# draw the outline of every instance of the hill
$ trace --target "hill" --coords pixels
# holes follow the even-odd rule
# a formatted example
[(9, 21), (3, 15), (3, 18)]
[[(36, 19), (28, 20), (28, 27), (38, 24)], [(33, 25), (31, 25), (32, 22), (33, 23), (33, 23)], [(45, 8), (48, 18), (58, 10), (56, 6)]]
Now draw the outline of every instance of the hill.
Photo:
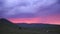
[(40, 23), (30, 24), (22, 23), (18, 24), (20, 23), (16, 24), (20, 27), (29, 28), (27, 29), (34, 31), (32, 30), (37, 31), (46, 31), (44, 32), (48, 31), (51, 32), (60, 33), (60, 25), (48, 24), (44, 24)]
[(0, 26), (4, 25), (3, 26), (5, 25), (6, 26), (9, 25), (7, 26), (15, 28), (19, 27), (15, 24), (14, 24), (6, 19), (2, 18), (0, 20), (0, 24), (3, 24)]
[(24, 30), (19, 29), (19, 27), (15, 24), (14, 24), (6, 19), (2, 18), (0, 20), (0, 34), (40, 34), (42, 32), (34, 31), (30, 31), (30, 29), (28, 30), (26, 30), (22, 29)]
[[(48, 28), (48, 30), (45, 26), (45, 28), (40, 28), (42, 29), (38, 28), (34, 27), (35, 28), (24, 28), (24, 27), (21, 29), (18, 28), (21, 26), (19, 26), (15, 24), (14, 24), (6, 19), (2, 18), (0, 20), (0, 34), (60, 34), (59, 32), (60, 32), (59, 28), (58, 31), (55, 31), (55, 29), (58, 30), (55, 28), (56, 29), (52, 28)], [(54, 29), (54, 31), (48, 32), (52, 29)], [(28, 25), (29, 25), (29, 24), (28, 23)], [(30, 23), (30, 25), (31, 25), (31, 24)], [(33, 24), (32, 23), (32, 25), (33, 25)]]
[(4, 34), (6, 33), (13, 32), (15, 32), (18, 28), (19, 30), (19, 27), (11, 22), (3, 18), (1, 18), (0, 21), (0, 32)]
[(60, 28), (60, 25), (49, 24), (37, 23), (28, 24), (26, 23), (16, 23), (16, 25), (18, 25), (20, 27), (31, 27), (29, 28), (33, 27), (42, 28), (49, 27), (53, 27)]

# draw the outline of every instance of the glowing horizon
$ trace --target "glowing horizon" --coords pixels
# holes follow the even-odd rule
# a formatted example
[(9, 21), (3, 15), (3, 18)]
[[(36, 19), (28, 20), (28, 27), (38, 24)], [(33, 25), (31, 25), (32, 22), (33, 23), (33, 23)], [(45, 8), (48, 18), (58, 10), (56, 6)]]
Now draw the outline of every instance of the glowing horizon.
[(14, 23), (25, 23), (29, 24), (34, 23), (38, 23), (49, 24), (56, 24), (60, 25), (60, 17), (59, 19), (60, 16), (50, 16), (48, 17), (43, 18), (41, 17), (29, 18), (15, 18), (7, 19)]

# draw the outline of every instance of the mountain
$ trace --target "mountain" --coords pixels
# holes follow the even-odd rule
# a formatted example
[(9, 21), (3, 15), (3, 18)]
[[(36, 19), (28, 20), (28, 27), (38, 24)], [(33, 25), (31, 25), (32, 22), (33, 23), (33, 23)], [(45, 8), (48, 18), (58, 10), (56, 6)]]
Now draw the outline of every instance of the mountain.
[(14, 24), (6, 19), (2, 18), (0, 20), (0, 34), (8, 34), (12, 32), (16, 32), (19, 28), (16, 24)]
[(35, 29), (39, 30), (44, 31), (42, 30), (53, 32), (59, 32), (60, 34), (60, 25), (48, 24), (44, 24), (40, 23), (30, 24), (22, 23), (18, 24), (20, 23), (16, 24), (21, 27), (30, 28), (33, 30), (37, 30)]
[(60, 25), (49, 24), (37, 23), (28, 24), (26, 23), (19, 23), (15, 24), (18, 25), (20, 27), (35, 27), (40, 28), (51, 27), (58, 27), (56, 28), (60, 27)]
[[(44, 24), (36, 24), (38, 23), (34, 24), (28, 24), (24, 23), (14, 24), (6, 19), (2, 18), (0, 20), (0, 34), (58, 34), (59, 33), (60, 34), (60, 25), (56, 25)], [(19, 28), (22, 27), (22, 29)]]
[(0, 24), (2, 24), (7, 25), (11, 27), (15, 28), (19, 27), (15, 24), (14, 24), (6, 19), (2, 18), (0, 20)]

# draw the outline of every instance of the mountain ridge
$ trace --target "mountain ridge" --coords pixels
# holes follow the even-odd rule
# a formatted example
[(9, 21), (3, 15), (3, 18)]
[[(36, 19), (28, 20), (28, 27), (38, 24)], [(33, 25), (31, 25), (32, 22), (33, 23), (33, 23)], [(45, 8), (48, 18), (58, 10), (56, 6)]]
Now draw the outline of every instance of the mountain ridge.
[(34, 26), (39, 27), (37, 26), (42, 27), (44, 26), (45, 27), (60, 27), (60, 25), (49, 24), (37, 23), (30, 24), (24, 23), (17, 23), (18, 26), (24, 26), (22, 25), (27, 26)]
[[(2, 18), (0, 19), (0, 23), (3, 27), (5, 25), (11, 27), (16, 28), (19, 27), (15, 24), (14, 24), (8, 20), (4, 18)], [(4, 24), (4, 25), (3, 26), (3, 24)]]
[[(21, 32), (23, 28), (23, 31), (24, 29), (34, 31), (40, 30), (38, 31), (43, 31), (48, 32), (46, 31), (50, 32), (53, 32), (60, 33), (60, 26), (56, 26), (54, 25), (55, 26), (51, 25), (46, 24), (48, 25), (44, 24), (30, 24), (22, 23), (18, 25), (19, 24), (12, 24), (12, 22), (11, 22), (6, 19), (0, 19), (0, 27), (1, 27), (0, 31), (2, 31), (6, 33), (9, 32), (7, 33), (12, 32), (19, 32), (17, 31), (21, 30), (20, 32)], [(22, 29), (18, 29), (21, 27), (22, 27)], [(20, 25), (20, 26), (19, 27), (19, 25)], [(25, 32), (26, 31), (24, 31), (24, 32)]]

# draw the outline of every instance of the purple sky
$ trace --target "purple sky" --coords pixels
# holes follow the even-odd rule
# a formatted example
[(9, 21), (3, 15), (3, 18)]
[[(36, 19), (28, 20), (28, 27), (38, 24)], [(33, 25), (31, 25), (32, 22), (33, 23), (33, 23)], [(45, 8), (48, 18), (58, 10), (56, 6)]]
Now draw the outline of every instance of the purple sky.
[(29, 1), (25, 0), (0, 0), (0, 19), (1, 17), (6, 18), (26, 18), (39, 17), (45, 17), (51, 15), (49, 16), (54, 15), (59, 15), (60, 17), (60, 0), (27, 0)]

